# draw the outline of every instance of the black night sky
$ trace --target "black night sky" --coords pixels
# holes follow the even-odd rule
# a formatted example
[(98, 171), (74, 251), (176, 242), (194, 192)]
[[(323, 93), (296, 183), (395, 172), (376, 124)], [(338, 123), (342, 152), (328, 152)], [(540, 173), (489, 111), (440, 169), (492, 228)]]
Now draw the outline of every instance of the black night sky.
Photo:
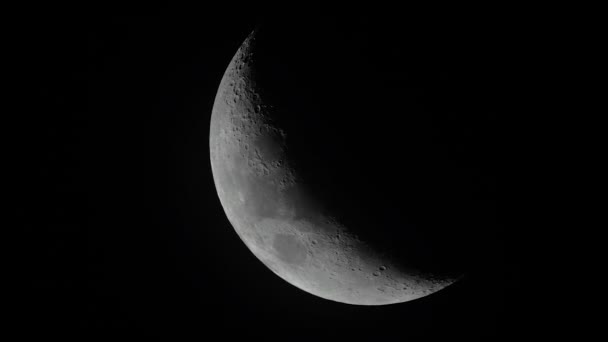
[[(324, 16), (352, 24), (354, 15), (370, 30), (356, 28), (378, 54), (367, 59), (380, 70), (394, 61), (419, 80), (420, 88), (408, 86), (422, 102), (433, 103), (433, 97), (448, 96), (451, 104), (463, 105), (476, 100), (472, 110), (459, 111), (461, 121), (438, 115), (431, 123), (439, 132), (453, 126), (479, 142), (473, 158), (489, 177), (483, 186), (491, 204), (489, 232), (468, 243), (482, 247), (477, 262), (465, 279), (431, 296), (403, 304), (376, 307), (350, 306), (317, 298), (284, 282), (257, 260), (233, 231), (219, 202), (211, 174), (208, 137), (211, 110), (220, 79), (237, 48), (260, 20), (304, 15), (298, 10), (275, 13), (247, 8), (206, 8), (202, 5), (191, 9), (159, 11), (152, 15), (120, 15), (87, 9), (42, 11), (23, 20), (23, 76), (29, 90), (25, 107), (27, 114), (19, 118), (27, 128), (20, 164), (24, 166), (20, 216), (29, 241), (18, 256), (22, 283), (18, 298), (21, 304), (15, 315), (26, 333), (63, 334), (85, 332), (93, 336), (124, 331), (142, 336), (181, 336), (193, 338), (262, 338), (266, 340), (404, 340), (420, 336), (448, 336), (519, 335), (528, 327), (534, 312), (524, 295), (522, 225), (515, 217), (519, 211), (514, 185), (522, 167), (514, 163), (519, 145), (514, 117), (528, 95), (522, 86), (527, 45), (519, 28), (523, 19), (501, 17), (496, 11), (457, 19), (451, 14), (418, 13), (413, 9), (330, 11)], [(393, 86), (392, 98), (399, 102), (399, 83), (388, 69), (382, 76)], [(418, 56), (419, 70), (404, 62), (410, 51), (427, 51), (428, 56)], [(394, 135), (402, 122), (394, 119), (387, 128)], [(448, 58), (447, 62), (429, 72), (428, 64)], [(433, 55), (447, 45), (449, 52)], [(361, 111), (353, 116), (370, 115)]]

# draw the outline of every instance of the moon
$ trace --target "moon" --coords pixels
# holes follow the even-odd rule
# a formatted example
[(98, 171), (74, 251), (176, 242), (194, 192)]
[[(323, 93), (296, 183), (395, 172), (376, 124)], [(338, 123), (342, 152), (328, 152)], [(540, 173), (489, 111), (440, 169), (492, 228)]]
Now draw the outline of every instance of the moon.
[[(382, 305), (406, 302), (432, 294), (457, 281), (463, 275), (459, 273), (435, 271), (424, 267), (424, 253), (416, 255), (396, 252), (405, 249), (412, 250), (416, 248), (416, 238), (414, 234), (402, 244), (373, 226), (388, 224), (380, 219), (371, 224), (357, 225), (357, 211), (335, 209), (330, 195), (314, 185), (317, 180), (309, 177), (311, 173), (301, 172), (302, 160), (297, 157), (298, 150), (292, 149), (291, 138), (296, 139), (299, 133), (290, 126), (281, 124), (282, 117), (300, 115), (286, 112), (272, 98), (272, 86), (281, 88), (281, 84), (268, 85), (258, 67), (265, 56), (258, 54), (257, 42), (260, 34), (256, 30), (247, 37), (230, 62), (221, 80), (213, 106), (210, 127), (210, 157), (213, 176), (219, 199), (227, 217), (237, 234), (251, 252), (276, 275), (292, 285), (311, 294), (328, 300), (355, 305)], [(408, 236), (408, 225), (404, 223), (399, 237)], [(309, 131), (309, 139), (316, 138), (317, 132)], [(388, 225), (400, 225), (398, 221)], [(315, 165), (303, 165), (310, 168)]]

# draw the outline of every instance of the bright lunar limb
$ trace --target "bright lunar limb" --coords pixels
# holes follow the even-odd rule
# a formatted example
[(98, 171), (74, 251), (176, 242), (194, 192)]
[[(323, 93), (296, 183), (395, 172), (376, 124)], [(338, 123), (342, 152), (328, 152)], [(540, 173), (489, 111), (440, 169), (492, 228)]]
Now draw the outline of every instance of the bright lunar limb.
[(227, 216), (238, 235), (255, 256), (277, 275), (289, 283), (311, 294), (333, 301), (361, 305), (381, 305), (405, 302), (431, 294), (453, 283), (460, 276), (447, 276), (419, 270), (407, 260), (396, 258), (366, 240), (366, 235), (354, 230), (329, 211), (321, 209), (314, 192), (309, 190), (289, 155), (289, 131), (285, 131), (273, 118), (275, 114), (274, 104), (265, 97), (265, 90), (260, 88), (256, 66), (256, 31), (248, 36), (231, 61), (220, 83), (213, 107), (210, 131), (210, 153), (213, 175), (219, 198)]

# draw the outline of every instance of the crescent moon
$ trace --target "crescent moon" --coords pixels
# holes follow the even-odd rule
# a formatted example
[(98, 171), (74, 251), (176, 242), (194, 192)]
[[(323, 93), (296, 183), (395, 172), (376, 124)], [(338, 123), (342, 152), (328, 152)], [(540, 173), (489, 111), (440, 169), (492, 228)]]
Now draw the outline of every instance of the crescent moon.
[(226, 215), (237, 234), (251, 252), (275, 274), (293, 286), (321, 298), (343, 303), (361, 305), (383, 305), (410, 301), (433, 293), (453, 283), (458, 277), (442, 277), (403, 267), (403, 260), (397, 260), (377, 249), (338, 218), (329, 213), (319, 210), (314, 198), (306, 188), (304, 181), (289, 158), (288, 132), (274, 122), (275, 110), (260, 88), (256, 72), (256, 32), (254, 31), (245, 40), (232, 59), (224, 74), (215, 97), (210, 126), (210, 156), (213, 176), (218, 195)]

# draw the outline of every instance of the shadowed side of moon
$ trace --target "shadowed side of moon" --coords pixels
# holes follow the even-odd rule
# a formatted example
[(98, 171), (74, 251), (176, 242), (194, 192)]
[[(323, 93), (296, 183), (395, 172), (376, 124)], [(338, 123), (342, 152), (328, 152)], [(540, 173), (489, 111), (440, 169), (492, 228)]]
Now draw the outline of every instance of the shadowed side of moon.
[[(239, 236), (256, 257), (277, 275), (298, 288), (323, 298), (344, 303), (366, 305), (380, 305), (409, 301), (437, 291), (454, 282), (460, 275), (456, 271), (443, 272), (424, 266), (425, 248), (416, 232), (408, 228), (411, 223), (398, 219), (402, 213), (371, 203), (362, 204), (355, 194), (365, 191), (336, 180), (341, 176), (324, 173), (315, 174), (314, 155), (299, 157), (304, 154), (293, 141), (302, 139), (298, 135), (308, 135), (307, 139), (313, 140), (317, 137), (313, 127), (294, 128), (299, 120), (307, 120), (299, 112), (287, 113), (284, 106), (267, 91), (269, 82), (259, 71), (265, 61), (257, 53), (257, 35), (255, 31), (248, 37), (232, 59), (221, 81), (212, 112), (210, 135), (211, 164), (218, 195), (228, 218)], [(345, 157), (336, 161), (354, 167), (351, 160)], [(333, 156), (332, 144), (322, 146)], [(302, 108), (314, 111), (314, 106), (302, 103)], [(285, 120), (291, 115), (296, 117), (291, 123)]]

